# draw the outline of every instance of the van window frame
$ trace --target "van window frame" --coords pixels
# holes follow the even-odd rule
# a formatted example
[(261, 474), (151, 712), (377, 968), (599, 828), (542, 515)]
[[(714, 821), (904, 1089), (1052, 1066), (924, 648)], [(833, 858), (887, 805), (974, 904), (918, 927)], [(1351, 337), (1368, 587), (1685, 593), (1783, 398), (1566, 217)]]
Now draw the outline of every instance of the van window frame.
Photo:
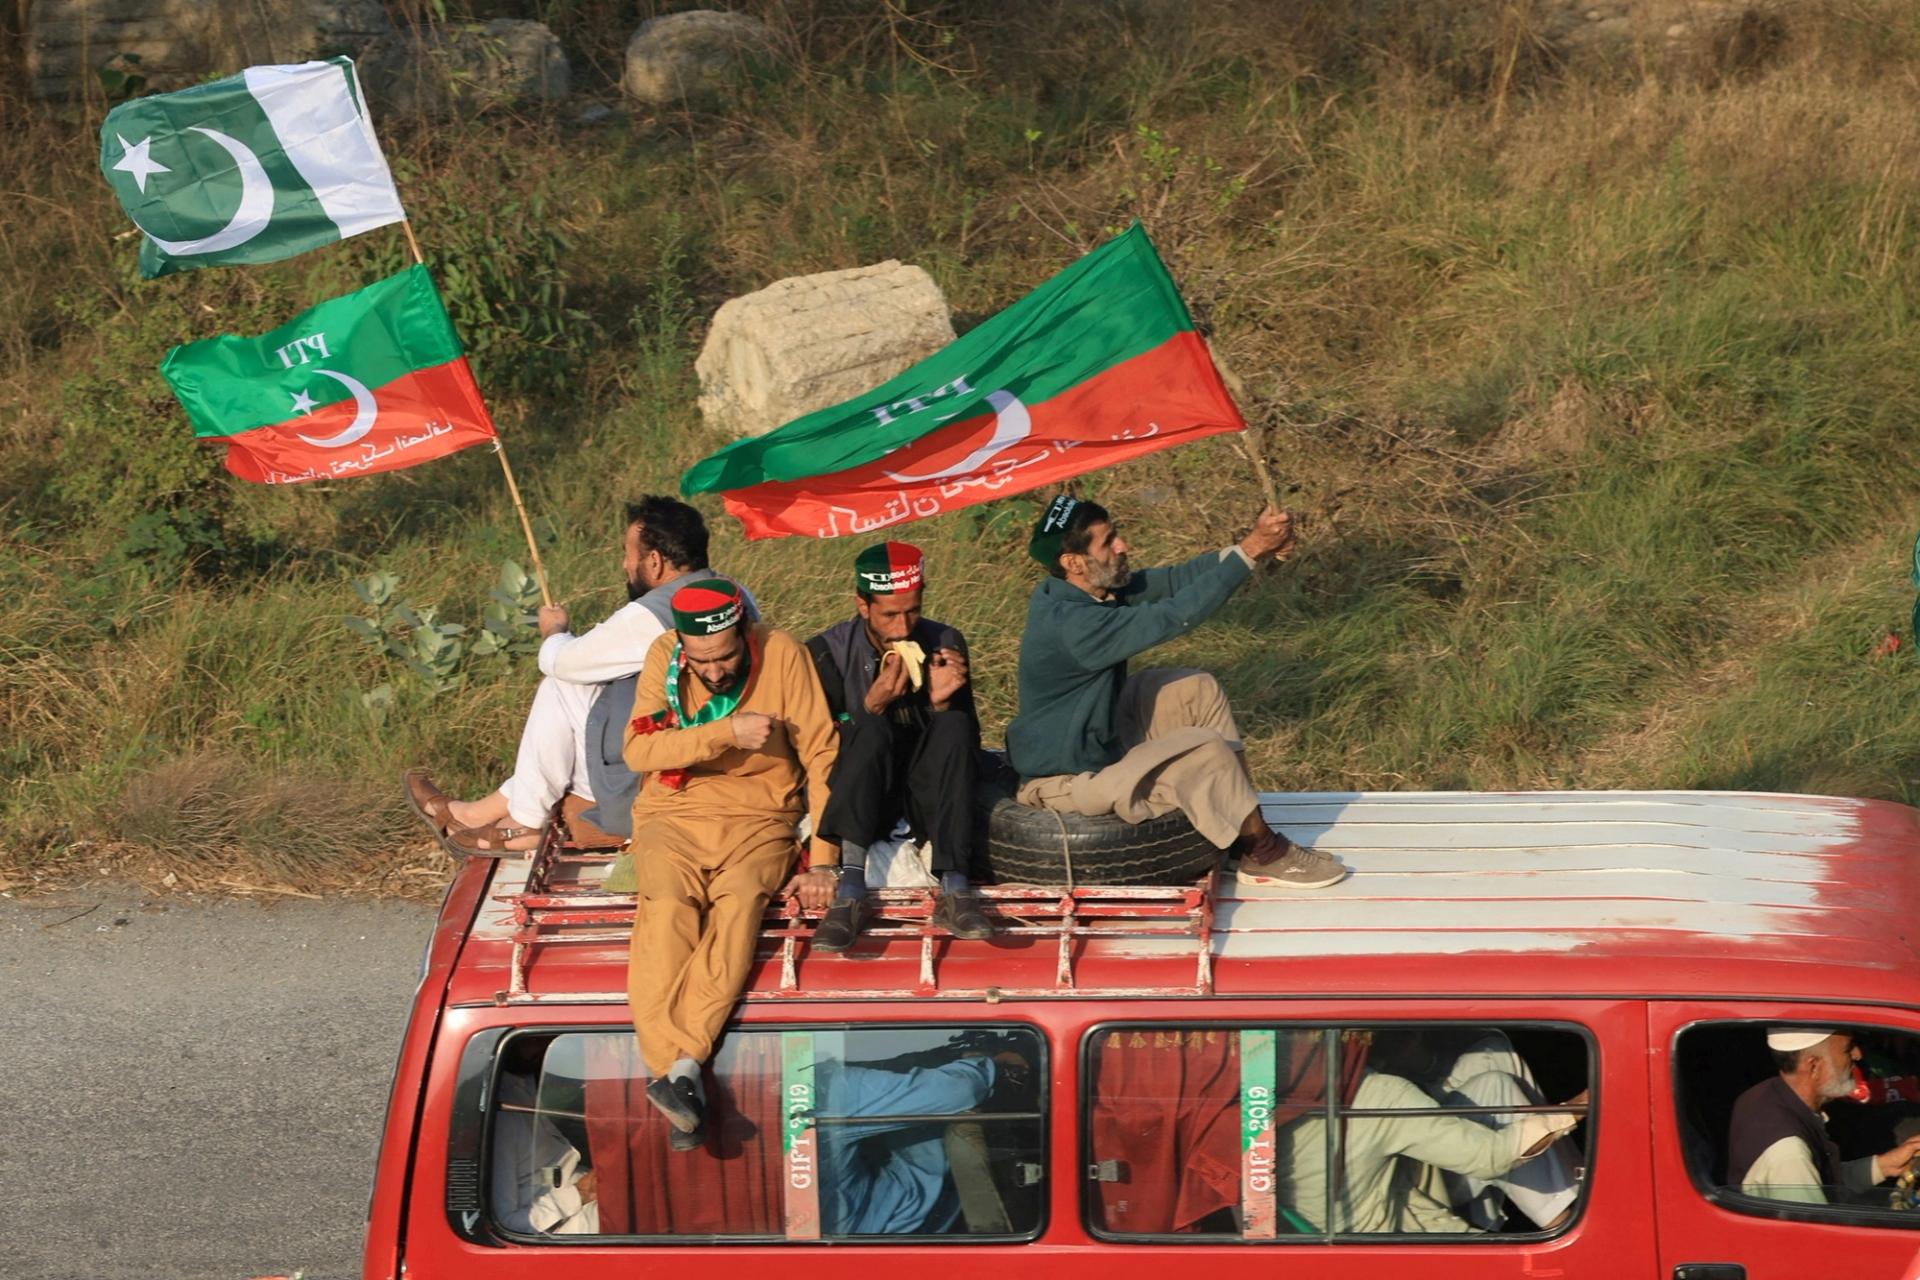
[[(1681, 1162), (1692, 1185), (1708, 1204), (1747, 1217), (1835, 1226), (1873, 1228), (1906, 1231), (1920, 1230), (1920, 1209), (1909, 1211), (1859, 1205), (1817, 1205), (1752, 1196), (1732, 1186), (1717, 1186), (1706, 1180), (1689, 1153), (1680, 1131), (1690, 1123), (1681, 1107), (1684, 1098), (1680, 1041), (1695, 1028), (1720, 1027), (1758, 1028), (1783, 1022), (1816, 1024), (1850, 1032), (1860, 1028), (1878, 1032), (1897, 1032), (1911, 1037), (1920, 1047), (1920, 1029), (1862, 1022), (1852, 1015), (1827, 1019), (1749, 1017), (1745, 1018), (1714, 1017), (1691, 1020), (1675, 1030), (1669, 1049), (1671, 1070), (1669, 1103), (1674, 1107), (1675, 1137)], [(1726, 1135), (1705, 1135), (1709, 1138), (1725, 1142)]]
[[(1107, 1019), (1085, 1028), (1078, 1049), (1080, 1090), (1076, 1103), (1079, 1162), (1074, 1174), (1080, 1184), (1080, 1224), (1091, 1238), (1104, 1243), (1233, 1247), (1304, 1246), (1352, 1247), (1381, 1244), (1467, 1245), (1485, 1247), (1508, 1245), (1535, 1247), (1544, 1241), (1559, 1241), (1582, 1224), (1593, 1196), (1604, 1075), (1598, 1037), (1583, 1023), (1557, 1019), (1521, 1018), (1455, 1019), (1428, 1016), (1403, 1019), (1375, 1017), (1343, 1021), (1321, 1018), (1298, 1020), (1269, 1019), (1153, 1020)], [(1274, 1236), (1270, 1239), (1249, 1239), (1243, 1236), (1172, 1233), (1116, 1233), (1099, 1225), (1096, 1183), (1087, 1173), (1096, 1163), (1092, 1148), (1093, 1062), (1095, 1038), (1117, 1030), (1168, 1031), (1214, 1030), (1228, 1032), (1271, 1029), (1278, 1031), (1418, 1030), (1423, 1027), (1457, 1029), (1464, 1026), (1507, 1027), (1573, 1032), (1586, 1048), (1588, 1108), (1585, 1120), (1587, 1147), (1580, 1166), (1580, 1192), (1569, 1220), (1557, 1229), (1501, 1233), (1385, 1232), (1373, 1233), (1325, 1231)], [(1340, 1109), (1329, 1089), (1327, 1116), (1470, 1114), (1476, 1110), (1444, 1107), (1386, 1113), (1373, 1108)], [(1330, 1080), (1339, 1078), (1338, 1036), (1332, 1040)]]
[(950, 1244), (958, 1246), (1024, 1244), (1043, 1238), (1050, 1221), (1055, 1176), (1050, 1159), (1053, 1132), (1052, 1045), (1045, 1026), (1016, 1018), (980, 1020), (856, 1022), (809, 1021), (731, 1025), (724, 1034), (780, 1035), (789, 1032), (848, 1032), (873, 1030), (956, 1031), (987, 1028), (1023, 1031), (1038, 1041), (1040, 1060), (1031, 1067), (1038, 1086), (1039, 1115), (1038, 1162), (1043, 1172), (1036, 1225), (1029, 1232), (1001, 1234), (906, 1233), (826, 1236), (811, 1240), (794, 1240), (783, 1235), (753, 1234), (558, 1235), (510, 1231), (498, 1221), (489, 1188), (491, 1184), (496, 1093), (501, 1063), (513, 1042), (535, 1036), (550, 1040), (569, 1034), (632, 1034), (631, 1024), (519, 1025), (498, 1039), (487, 1059), (482, 1097), (478, 1163), (483, 1222), (493, 1244), (547, 1248), (712, 1245), (774, 1246), (784, 1248)]

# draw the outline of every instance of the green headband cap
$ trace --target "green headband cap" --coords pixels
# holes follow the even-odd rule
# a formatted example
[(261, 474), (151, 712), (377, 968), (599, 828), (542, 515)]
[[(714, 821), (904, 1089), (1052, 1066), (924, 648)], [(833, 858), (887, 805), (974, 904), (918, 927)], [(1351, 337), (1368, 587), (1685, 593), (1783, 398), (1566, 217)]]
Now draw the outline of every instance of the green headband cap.
[(1067, 524), (1072, 514), (1081, 504), (1080, 500), (1063, 493), (1053, 499), (1036, 525), (1028, 547), (1029, 555), (1050, 571), (1056, 567)]

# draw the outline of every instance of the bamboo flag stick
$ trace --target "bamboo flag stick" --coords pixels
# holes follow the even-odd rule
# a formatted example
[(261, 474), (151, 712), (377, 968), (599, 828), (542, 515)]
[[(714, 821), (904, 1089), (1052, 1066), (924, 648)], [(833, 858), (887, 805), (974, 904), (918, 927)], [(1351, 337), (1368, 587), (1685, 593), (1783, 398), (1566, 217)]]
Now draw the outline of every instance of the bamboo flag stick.
[[(510, 496), (521, 523), (531, 557), (535, 576), (544, 605), (551, 606), (553, 602), (543, 562), (531, 525), (529, 515), (523, 501), (508, 459), (503, 440), (496, 434), (493, 444), (493, 451), (499, 460)], [(404, 231), (412, 254), (417, 264), (424, 264), (424, 259), (409, 219), (403, 219), (400, 224)]]
[[(1282, 510), (1276, 486), (1265, 459), (1265, 429), (1249, 424), (1239, 441), (1242, 450), (1252, 466), (1268, 506), (1277, 511)], [(1245, 384), (1209, 344), (1209, 351), (1230, 393), (1237, 403), (1246, 400)]]

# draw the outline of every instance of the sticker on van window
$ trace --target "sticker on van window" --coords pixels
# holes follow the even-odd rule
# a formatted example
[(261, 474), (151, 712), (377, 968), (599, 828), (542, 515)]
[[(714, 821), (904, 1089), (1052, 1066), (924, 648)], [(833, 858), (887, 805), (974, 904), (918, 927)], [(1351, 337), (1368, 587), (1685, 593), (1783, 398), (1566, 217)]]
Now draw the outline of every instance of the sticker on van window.
[(821, 1233), (818, 1152), (815, 1121), (814, 1035), (810, 1032), (787, 1032), (782, 1035), (782, 1085), (784, 1172), (784, 1234), (789, 1240), (818, 1240)]
[(1273, 1126), (1276, 1079), (1276, 1032), (1271, 1029), (1251, 1029), (1238, 1032), (1241, 1064), (1240, 1116), (1241, 1126), (1241, 1198), (1244, 1239), (1268, 1239), (1277, 1237), (1277, 1209), (1275, 1189), (1275, 1143)]

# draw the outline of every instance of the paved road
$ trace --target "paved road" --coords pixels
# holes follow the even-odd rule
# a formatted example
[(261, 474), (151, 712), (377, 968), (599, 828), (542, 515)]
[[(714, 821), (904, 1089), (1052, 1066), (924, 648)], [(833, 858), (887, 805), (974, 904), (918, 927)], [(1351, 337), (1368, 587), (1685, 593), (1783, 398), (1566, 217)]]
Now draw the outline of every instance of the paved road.
[[(24, 903), (0, 898), (0, 1234), (8, 1280), (221, 1280), (302, 1272), (311, 1280), (356, 1277), (372, 1166), (395, 1055), (433, 913), (419, 904), (347, 901), (258, 903), (149, 898), (127, 887), (102, 887)], [(97, 904), (85, 917), (55, 923)]]

